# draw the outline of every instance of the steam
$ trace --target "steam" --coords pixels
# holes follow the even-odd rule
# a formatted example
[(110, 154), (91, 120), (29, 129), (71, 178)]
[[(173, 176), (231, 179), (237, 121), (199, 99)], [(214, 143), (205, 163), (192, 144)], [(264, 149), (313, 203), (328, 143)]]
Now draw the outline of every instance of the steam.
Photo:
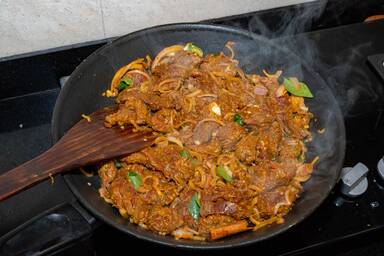
[[(370, 90), (366, 91), (360, 82), (344, 84), (351, 72), (359, 72), (361, 80), (365, 80), (364, 73), (359, 71), (351, 66), (351, 61), (358, 57), (358, 49), (346, 50), (351, 52), (347, 53), (348, 59), (339, 59), (337, 65), (330, 64), (322, 58), (321, 54), (318, 48), (316, 33), (303, 33), (310, 31), (314, 24), (322, 15), (326, 7), (327, 1), (319, 1), (312, 4), (299, 6), (292, 10), (286, 11), (282, 10), (278, 18), (278, 22), (272, 29), (262, 20), (261, 16), (254, 16), (249, 23), (249, 30), (272, 40), (277, 45), (287, 49), (299, 56), (307, 66), (311, 67), (315, 72), (320, 74), (336, 98), (337, 104), (333, 101), (329, 99), (329, 95), (324, 88), (316, 88), (315, 100), (308, 101), (310, 111), (318, 115), (318, 120), (314, 121), (311, 129), (313, 138), (312, 142), (306, 143), (308, 151), (307, 155), (308, 159), (312, 159), (317, 156), (321, 157), (318, 167), (318, 171), (314, 172), (313, 176), (321, 176), (316, 179), (312, 179), (304, 185), (308, 188), (315, 194), (322, 190), (322, 186), (329, 185), (332, 177), (336, 177), (337, 173), (336, 167), (341, 164), (343, 148), (344, 138), (340, 132), (342, 129), (342, 120), (336, 120), (335, 116), (338, 104), (341, 109), (344, 116), (348, 115), (353, 108), (356, 102), (360, 100), (361, 96), (366, 93), (371, 94)], [(262, 49), (257, 53), (273, 59), (272, 63), (277, 63), (282, 67), (284, 76), (294, 76), (305, 82), (305, 74), (303, 66), (299, 63), (292, 63), (290, 56), (275, 56), (272, 49), (265, 49), (263, 53)], [(257, 58), (257, 54), (249, 54), (249, 56), (245, 56), (246, 63), (251, 65), (252, 59)], [(325, 128), (325, 133), (319, 134), (317, 130)], [(315, 86), (322, 86), (320, 82)], [(336, 52), (334, 57), (338, 58)], [(288, 66), (285, 62), (291, 63)], [(363, 45), (360, 47), (367, 47)]]
[(268, 38), (273, 38), (294, 35), (300, 33), (305, 32), (311, 29), (312, 25), (316, 20), (320, 18), (326, 7), (327, 1), (318, 1), (310, 5), (296, 6), (293, 10), (289, 10), (285, 9), (278, 12), (277, 20), (278, 24), (275, 24), (274, 29), (269, 28), (267, 24), (263, 22), (261, 16), (253, 16), (250, 21), (248, 25), (248, 29), (253, 32), (264, 36)]
[[(248, 30), (273, 40), (277, 44), (289, 49), (300, 57), (313, 69), (320, 74), (330, 88), (336, 98), (344, 117), (350, 117), (355, 115), (359, 110), (356, 103), (367, 102), (372, 102), (377, 101), (379, 97), (383, 95), (383, 89), (372, 83), (367, 74), (365, 63), (358, 60), (363, 59), (365, 60), (365, 56), (360, 56), (361, 51), (366, 52), (371, 46), (372, 42), (367, 42), (352, 48), (343, 49), (343, 52), (338, 52), (341, 47), (336, 47), (332, 61), (326, 60), (319, 50), (316, 35), (315, 33), (303, 33), (310, 31), (312, 27), (319, 19), (323, 14), (328, 1), (320, 1), (307, 5), (297, 6), (293, 9), (289, 10), (281, 10), (275, 26), (271, 28), (262, 20), (262, 16), (256, 15), (249, 21)], [(300, 67), (290, 67), (289, 72), (300, 78), (302, 75), (302, 71)], [(354, 63), (360, 63), (354, 67)], [(351, 76), (355, 80), (350, 80)], [(273, 20), (273, 17), (268, 18)], [(341, 56), (348, 56), (346, 58)]]

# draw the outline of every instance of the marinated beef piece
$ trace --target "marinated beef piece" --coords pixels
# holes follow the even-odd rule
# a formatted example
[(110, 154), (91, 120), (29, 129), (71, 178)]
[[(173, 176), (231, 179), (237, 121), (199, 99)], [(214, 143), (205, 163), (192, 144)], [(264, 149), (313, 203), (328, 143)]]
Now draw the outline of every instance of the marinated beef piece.
[(218, 97), (217, 101), (220, 102), (221, 110), (224, 113), (234, 113), (238, 112), (238, 110), (243, 108), (246, 106), (243, 101), (240, 95), (230, 92), (229, 91), (225, 89), (221, 89), (219, 93), (218, 92)]
[(254, 173), (253, 174), (251, 179), (251, 183), (255, 186), (261, 191), (271, 191), (277, 187), (290, 184), (291, 180), (295, 177), (296, 174), (297, 164), (293, 162), (278, 163), (274, 162), (267, 162), (269, 163), (264, 163), (250, 167), (250, 171)]
[(279, 152), (280, 158), (285, 159), (300, 158), (300, 157), (304, 151), (304, 145), (300, 140), (291, 138), (285, 138), (281, 141), (280, 148), (280, 154)]
[(258, 137), (252, 134), (249, 134), (241, 139), (240, 142), (236, 145), (235, 152), (236, 155), (239, 160), (245, 162), (243, 163), (249, 164), (253, 163), (256, 159), (258, 155), (256, 150), (257, 144), (258, 146), (259, 141)]
[(117, 175), (117, 169), (112, 161), (106, 163), (99, 169), (98, 173), (100, 177), (101, 183), (101, 187), (99, 190), (100, 195), (107, 201), (111, 201), (109, 199), (110, 197), (109, 188), (112, 182), (113, 182)]
[(218, 75), (236, 76), (238, 68), (238, 61), (229, 58), (223, 54), (221, 54), (217, 56), (212, 55), (208, 55), (202, 62), (200, 65), (200, 69), (204, 72), (217, 72), (220, 74)]
[(273, 122), (275, 117), (270, 113), (269, 114), (269, 110), (264, 108), (259, 105), (252, 105), (245, 107), (240, 113), (240, 114), (243, 118), (246, 124), (249, 125), (255, 126), (259, 128), (262, 127), (266, 127), (270, 126), (272, 122)]
[(149, 82), (149, 74), (144, 70), (131, 70), (133, 71), (128, 71), (122, 78), (123, 80), (130, 79), (132, 80), (132, 87), (140, 88), (139, 87), (140, 85), (145, 82)]
[(150, 124), (155, 131), (164, 132), (171, 132), (174, 125), (177, 113), (172, 109), (162, 109), (158, 111), (151, 117)]
[(193, 70), (190, 77), (186, 78), (184, 81), (184, 87), (189, 90), (193, 89), (197, 89), (200, 90), (206, 94), (217, 94), (220, 89), (220, 88), (215, 82), (214, 78), (210, 74), (205, 72), (201, 72), (200, 70)]
[(136, 152), (138, 153), (134, 153), (130, 155), (129, 155), (122, 159), (122, 161), (127, 162), (125, 163), (136, 164), (149, 165), (150, 162), (145, 154), (141, 152)]
[(280, 211), (284, 211), (289, 210), (286, 208), (292, 204), (288, 201), (286, 196), (288, 189), (288, 187), (279, 187), (275, 190), (263, 193), (262, 194), (258, 196), (257, 204), (257, 208), (259, 213), (262, 218), (266, 218), (274, 216)]
[(118, 125), (121, 126), (134, 123), (139, 125), (148, 123), (150, 116), (148, 109), (144, 102), (134, 97), (128, 97), (124, 103), (119, 105), (119, 108), (117, 112), (112, 114), (108, 115), (105, 120), (107, 126), (110, 127), (114, 125)]
[(201, 201), (204, 206), (200, 212), (201, 216), (204, 217), (208, 215), (217, 214), (232, 215), (236, 213), (237, 209), (237, 205), (234, 203), (227, 201), (221, 200), (219, 200), (215, 202), (207, 201)]
[(163, 173), (163, 174), (168, 180), (172, 180), (176, 182), (182, 184), (186, 182), (193, 173), (192, 164), (191, 162), (181, 156), (180, 153), (183, 150), (178, 146), (173, 144), (165, 147), (155, 147), (147, 148), (142, 151), (146, 156), (152, 168)]
[[(163, 235), (169, 234), (178, 239), (214, 240), (251, 229), (256, 229), (272, 223), (280, 223), (302, 191), (302, 183), (310, 178), (317, 158), (308, 163), (305, 158), (306, 149), (304, 141), (310, 138), (309, 125), (312, 117), (302, 97), (292, 96), (278, 81), (279, 72), (275, 74), (245, 74), (239, 67), (239, 62), (233, 58), (232, 43), (227, 43), (227, 56), (223, 53), (204, 55), (201, 49), (192, 44), (171, 46), (163, 49), (153, 61), (140, 59), (120, 68), (116, 74), (106, 95), (116, 97), (117, 110), (106, 117), (105, 123), (107, 127), (134, 125), (137, 130), (146, 129), (159, 136), (152, 146), (119, 159), (102, 164), (99, 170), (101, 185), (99, 192), (103, 199), (118, 209), (121, 215), (142, 227)], [(124, 81), (130, 85), (120, 86)]]
[(217, 133), (217, 138), (219, 142), (220, 142), (222, 146), (224, 151), (233, 151), (234, 148), (241, 138), (246, 135), (246, 133), (245, 129), (234, 122), (230, 122), (220, 127)]
[(171, 78), (181, 78), (187, 75), (192, 70), (201, 62), (201, 58), (187, 52), (183, 51), (175, 52), (173, 56), (166, 57), (161, 63), (152, 70), (154, 80), (160, 81)]
[(167, 94), (163, 94), (159, 95), (158, 93), (152, 92), (147, 92), (149, 93), (141, 94), (139, 97), (149, 106), (151, 110), (156, 111), (160, 109), (172, 109), (179, 110), (183, 104), (181, 96), (179, 93), (175, 92)]
[(102, 166), (99, 170), (99, 175), (102, 182), (102, 186), (104, 187), (108, 187), (110, 184), (115, 178), (117, 174), (117, 169), (112, 161), (109, 162), (103, 165)]
[(197, 153), (201, 154), (210, 155), (219, 155), (222, 150), (221, 145), (221, 143), (216, 139), (211, 139), (209, 142), (198, 145), (193, 144), (188, 146)]
[(206, 143), (210, 141), (213, 135), (217, 133), (217, 129), (219, 128), (219, 124), (213, 121), (204, 121), (206, 122), (201, 122), (195, 126), (193, 133), (193, 144), (198, 145)]
[(167, 207), (163, 207), (155, 206), (153, 207), (152, 207), (147, 219), (149, 219), (148, 220), (147, 224), (149, 228), (154, 230), (162, 234), (168, 234), (170, 233), (179, 227), (183, 224), (183, 220), (181, 218), (174, 209), (169, 208)]

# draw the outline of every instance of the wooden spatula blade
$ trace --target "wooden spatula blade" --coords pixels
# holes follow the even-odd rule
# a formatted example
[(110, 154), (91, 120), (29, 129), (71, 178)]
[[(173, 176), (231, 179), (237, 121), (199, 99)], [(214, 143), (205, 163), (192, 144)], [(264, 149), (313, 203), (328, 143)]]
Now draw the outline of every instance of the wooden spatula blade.
[(24, 189), (29, 187), (58, 173), (64, 172), (79, 167), (99, 162), (103, 160), (109, 159), (129, 154), (150, 146), (156, 137), (152, 132), (133, 132), (132, 128), (122, 129), (119, 127), (108, 128), (104, 126), (104, 122), (105, 116), (114, 110), (109, 108), (101, 111), (97, 111), (90, 115), (92, 121), (81, 120), (76, 124), (51, 148), (37, 157), (15, 168), (0, 176), (0, 201), (5, 199)]

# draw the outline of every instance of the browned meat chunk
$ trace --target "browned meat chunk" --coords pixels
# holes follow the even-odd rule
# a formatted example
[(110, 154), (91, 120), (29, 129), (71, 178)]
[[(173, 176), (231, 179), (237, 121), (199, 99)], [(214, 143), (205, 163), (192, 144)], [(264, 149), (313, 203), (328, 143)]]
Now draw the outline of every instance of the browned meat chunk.
[[(306, 150), (305, 140), (310, 138), (309, 126), (312, 116), (301, 97), (296, 97), (286, 91), (284, 85), (280, 85), (277, 78), (281, 72), (274, 74), (247, 74), (239, 68), (239, 62), (234, 59), (233, 44), (228, 41), (226, 54), (204, 54), (201, 49), (191, 43), (166, 47), (153, 59), (140, 59), (120, 68), (112, 80), (110, 90), (105, 92), (105, 96), (116, 97), (117, 106), (105, 120), (106, 127), (134, 125), (137, 130), (145, 130), (159, 136), (152, 146), (120, 158), (118, 162), (110, 161), (103, 164), (99, 169), (101, 184), (99, 191), (104, 200), (117, 208), (122, 216), (143, 227), (163, 235), (169, 234), (178, 239), (215, 240), (251, 229), (256, 230), (272, 223), (280, 223), (302, 191), (302, 183), (310, 178), (316, 158), (310, 163), (304, 159)], [(120, 84), (121, 78), (132, 79), (133, 83), (126, 88)]]
[(274, 163), (266, 164), (266, 163), (258, 165), (252, 166), (250, 167), (250, 171), (254, 174), (251, 180), (252, 184), (258, 187), (262, 191), (269, 191), (274, 189), (277, 187), (284, 185), (288, 185), (295, 176), (296, 174), (296, 168), (295, 163), (291, 162), (286, 163)]
[(220, 153), (222, 150), (220, 142), (216, 139), (213, 139), (206, 143), (198, 145), (190, 145), (190, 148), (197, 152), (202, 154), (206, 154), (211, 155), (209, 154), (215, 155), (220, 154)]
[(235, 153), (238, 158), (242, 161), (248, 164), (249, 164), (255, 161), (257, 156), (256, 147), (258, 143), (258, 137), (257, 137), (253, 135), (248, 135), (244, 137), (240, 140), (240, 141), (236, 146)]
[(273, 115), (270, 114), (268, 110), (262, 108), (258, 105), (252, 105), (254, 106), (249, 106), (244, 108), (240, 113), (240, 114), (243, 118), (246, 124), (249, 125), (261, 127), (266, 127), (270, 125), (273, 121), (274, 119)]
[(185, 183), (193, 172), (190, 161), (188, 161), (181, 157), (180, 153), (182, 150), (177, 146), (172, 144), (165, 147), (157, 147), (147, 148), (142, 151), (148, 158), (151, 166), (155, 169), (163, 173), (164, 176), (168, 179), (174, 180), (177, 183)]
[(218, 72), (224, 74), (230, 75), (231, 76), (235, 76), (238, 69), (237, 64), (238, 66), (238, 62), (228, 58), (226, 56), (222, 55), (215, 56), (213, 55), (209, 55), (202, 63), (200, 66), (201, 70), (205, 72)]
[(279, 187), (279, 188), (273, 191), (264, 193), (259, 196), (257, 202), (257, 208), (261, 217), (266, 218), (276, 215), (278, 213), (279, 209), (280, 211), (284, 209), (286, 210), (286, 207), (289, 206), (289, 202), (286, 200), (286, 196), (285, 194), (287, 190), (287, 187)]
[(119, 105), (119, 108), (117, 112), (112, 114), (108, 115), (105, 120), (108, 126), (112, 126), (116, 124), (121, 126), (127, 124), (132, 124), (133, 121), (136, 124), (143, 124), (147, 123), (150, 117), (147, 107), (142, 101), (133, 97), (131, 97), (126, 100), (124, 104)]
[(217, 135), (217, 138), (222, 145), (224, 151), (232, 151), (235, 146), (239, 141), (246, 133), (246, 132), (243, 127), (240, 126), (234, 122), (231, 122), (219, 128)]
[(280, 146), (280, 158), (286, 159), (287, 158), (298, 158), (302, 153), (304, 145), (303, 146), (302, 142), (296, 139), (288, 138), (284, 139), (283, 139)]
[(180, 109), (182, 104), (182, 99), (179, 94), (175, 92), (176, 93), (165, 94), (159, 95), (156, 93), (148, 93), (140, 95), (140, 98), (152, 109), (150, 110), (169, 109)]
[(101, 179), (102, 183), (102, 186), (106, 186), (108, 187), (110, 183), (114, 180), (117, 174), (117, 169), (112, 161), (103, 165), (99, 170), (99, 175)]
[(185, 76), (189, 72), (198, 64), (200, 63), (201, 59), (194, 55), (188, 53), (184, 51), (180, 51), (175, 53), (172, 57), (168, 57), (163, 60), (152, 72), (153, 72), (154, 77), (157, 77), (162, 80), (163, 79), (181, 77)]
[(207, 73), (198, 71), (192, 71), (191, 76), (187, 78), (184, 82), (184, 87), (188, 89), (193, 89), (191, 88), (200, 89), (203, 93), (210, 94), (217, 94), (219, 88), (218, 86), (213, 79), (212, 76)]
[(220, 102), (221, 111), (224, 113), (234, 113), (238, 111), (238, 109), (245, 107), (245, 105), (241, 97), (238, 95), (228, 91), (226, 89), (222, 89), (218, 94), (218, 98), (217, 102)]
[(210, 141), (212, 137), (213, 134), (216, 133), (218, 128), (219, 128), (219, 124), (215, 122), (211, 121), (207, 121), (205, 122), (201, 122), (197, 125), (196, 126), (193, 133), (193, 141), (195, 145), (198, 145), (206, 143)]
[(222, 200), (218, 200), (217, 202), (203, 201), (202, 201), (204, 206), (201, 211), (200, 214), (204, 217), (208, 215), (215, 214), (219, 214), (232, 215), (236, 213), (237, 209), (237, 208), (236, 204), (231, 202)]
[(137, 152), (139, 153), (134, 153), (122, 159), (122, 161), (127, 162), (125, 163), (136, 164), (140, 164), (145, 165), (149, 164), (149, 162), (146, 156), (146, 155), (141, 152)]
[(164, 132), (168, 132), (172, 131), (176, 118), (176, 113), (174, 110), (170, 109), (161, 109), (152, 116), (150, 123), (153, 129), (157, 131)]
[(169, 208), (163, 207), (158, 207), (154, 206), (151, 210), (148, 217), (148, 224), (147, 222), (148, 227), (160, 233), (165, 234), (171, 233), (173, 231), (182, 225), (183, 223), (182, 219), (179, 216), (175, 210)]

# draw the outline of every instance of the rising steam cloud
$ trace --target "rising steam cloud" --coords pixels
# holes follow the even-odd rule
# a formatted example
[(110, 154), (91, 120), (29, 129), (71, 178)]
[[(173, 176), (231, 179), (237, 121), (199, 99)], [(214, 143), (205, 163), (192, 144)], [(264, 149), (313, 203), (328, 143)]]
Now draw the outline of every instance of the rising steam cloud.
[(298, 55), (311, 67), (322, 76), (336, 98), (344, 116), (349, 118), (362, 110), (358, 108), (356, 103), (367, 102), (376, 102), (378, 98), (384, 96), (384, 91), (382, 87), (372, 83), (367, 74), (368, 72), (365, 61), (366, 56), (361, 56), (360, 52), (369, 52), (372, 42), (365, 42), (359, 45), (349, 48), (335, 47), (330, 49), (333, 59), (327, 59), (326, 55), (330, 56), (329, 52), (324, 52), (325, 49), (321, 49), (320, 41), (325, 39), (320, 39), (315, 32), (305, 33), (311, 30), (313, 25), (323, 14), (327, 5), (327, 1), (319, 1), (309, 5), (296, 6), (293, 10), (282, 10), (273, 28), (269, 27), (257, 14), (249, 22), (248, 29), (253, 32), (272, 39), (278, 44), (290, 49)]

